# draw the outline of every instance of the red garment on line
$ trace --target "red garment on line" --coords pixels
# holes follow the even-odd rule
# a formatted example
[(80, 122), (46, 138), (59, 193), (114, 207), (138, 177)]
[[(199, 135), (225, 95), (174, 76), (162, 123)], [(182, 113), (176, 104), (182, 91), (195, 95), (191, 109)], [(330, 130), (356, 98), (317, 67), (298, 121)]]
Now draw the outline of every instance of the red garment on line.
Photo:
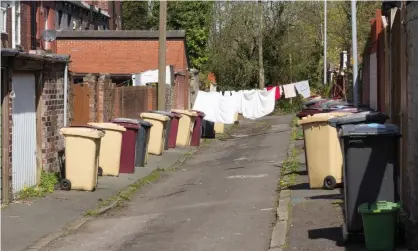
[(279, 100), (280, 98), (280, 86), (273, 86), (265, 88), (269, 91), (273, 89), (275, 87), (276, 87), (275, 94), (275, 100)]

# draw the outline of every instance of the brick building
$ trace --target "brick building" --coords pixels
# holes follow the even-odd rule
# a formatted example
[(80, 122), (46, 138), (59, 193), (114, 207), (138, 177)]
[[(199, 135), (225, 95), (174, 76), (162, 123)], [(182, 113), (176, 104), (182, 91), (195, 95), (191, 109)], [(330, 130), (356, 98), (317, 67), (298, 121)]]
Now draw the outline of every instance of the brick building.
[[(118, 83), (124, 83), (132, 78), (132, 74), (139, 73), (149, 70), (158, 69), (158, 59), (159, 37), (158, 31), (144, 31), (132, 30), (128, 31), (122, 30), (90, 31), (63, 31), (57, 32), (56, 46), (58, 54), (67, 54), (71, 56), (70, 70), (73, 72), (75, 82), (81, 82), (83, 77), (88, 74), (92, 74), (98, 76), (102, 73), (109, 74), (113, 82)], [(170, 92), (171, 108), (189, 108), (190, 93), (189, 82), (188, 59), (186, 50), (185, 31), (178, 30), (176, 31), (167, 31), (166, 54), (166, 65), (173, 65), (174, 73), (174, 82)]]
[(398, 190), (402, 203), (402, 219), (405, 225), (407, 237), (411, 250), (417, 250), (418, 244), (418, 132), (416, 124), (418, 123), (418, 21), (418, 2), (409, 1), (405, 2), (388, 1), (383, 3), (383, 8), (376, 10), (376, 16), (371, 22), (371, 42), (363, 54), (364, 62), (359, 90), (362, 103), (384, 112), (390, 116), (390, 122), (399, 126), (402, 133), (398, 155), (399, 157), (400, 169), (398, 173)]
[(2, 2), (0, 8), (2, 17), (0, 22), (2, 48), (23, 48), (25, 51), (37, 49), (51, 50), (52, 52), (56, 52), (55, 42), (42, 41), (42, 32), (45, 30), (96, 30), (121, 29), (121, 1), (15, 1), (12, 5), (9, 0), (8, 2)]
[[(139, 31), (133, 30), (127, 31), (123, 30), (117, 31), (110, 30), (108, 31), (62, 31), (57, 33), (57, 53), (71, 55), (72, 61), (70, 65), (70, 70), (76, 74), (101, 73), (108, 73), (111, 75), (125, 75), (130, 78), (133, 73), (139, 73), (148, 70), (158, 69), (158, 61), (159, 35), (158, 31)], [(188, 69), (188, 64), (185, 43), (185, 31), (167, 31), (167, 42), (166, 65), (173, 65), (175, 72), (186, 70)]]
[(38, 183), (42, 170), (56, 172), (61, 168), (58, 154), (64, 147), (64, 140), (59, 134), (59, 129), (67, 125), (71, 108), (68, 104), (69, 97), (68, 92), (70, 85), (68, 81), (67, 67), (70, 57), (55, 54), (35, 55), (13, 49), (2, 49), (1, 53), (2, 71), (1, 77), (2, 97), (1, 107), (2, 119), (2, 146), (2, 178), (1, 182), (2, 192), (2, 203), (10, 200), (20, 191), (26, 187), (34, 186)]

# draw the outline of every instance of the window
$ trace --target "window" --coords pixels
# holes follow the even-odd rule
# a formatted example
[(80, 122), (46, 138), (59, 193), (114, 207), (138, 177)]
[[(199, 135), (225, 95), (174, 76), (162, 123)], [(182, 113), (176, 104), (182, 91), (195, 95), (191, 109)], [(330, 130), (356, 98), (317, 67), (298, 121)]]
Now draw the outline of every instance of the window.
[(13, 6), (12, 9), (12, 37), (13, 35), (12, 43), (12, 47), (16, 49), (16, 45), (20, 45), (21, 43), (21, 23), (20, 2), (17, 1)]
[(4, 7), (0, 7), (0, 30), (2, 33), (6, 33), (6, 29), (7, 13), (7, 9)]

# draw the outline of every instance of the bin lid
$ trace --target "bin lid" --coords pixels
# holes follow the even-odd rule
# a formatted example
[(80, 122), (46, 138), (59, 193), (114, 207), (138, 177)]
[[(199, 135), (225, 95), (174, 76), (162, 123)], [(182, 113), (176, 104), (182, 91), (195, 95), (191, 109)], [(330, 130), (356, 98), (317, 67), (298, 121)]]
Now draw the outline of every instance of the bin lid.
[(167, 116), (162, 114), (147, 112), (143, 112), (145, 113), (141, 113), (140, 116), (144, 119), (151, 119), (161, 121), (167, 121), (171, 119)]
[(329, 124), (334, 127), (339, 127), (345, 124), (366, 123), (376, 123), (383, 124), (389, 117), (389, 116), (383, 113), (374, 111), (364, 111), (362, 112), (350, 114), (346, 116), (333, 118), (329, 120)]
[(204, 116), (205, 118), (205, 113), (197, 110), (191, 110), (189, 111), (196, 112), (198, 116), (203, 118)]
[(166, 111), (156, 110), (151, 110), (153, 111), (149, 111), (147, 112), (161, 114), (167, 116), (171, 119), (175, 117), (178, 118), (182, 117), (180, 116), (182, 115)]
[(60, 134), (64, 136), (77, 136), (89, 138), (100, 138), (104, 136), (105, 134), (103, 131), (92, 128), (86, 127), (67, 127), (65, 128), (61, 128), (60, 130)]
[(116, 118), (112, 120), (112, 122), (117, 123), (126, 123), (139, 124), (138, 120), (137, 119), (127, 118)]
[(146, 121), (141, 119), (122, 118), (117, 118), (113, 120), (114, 122), (123, 123), (125, 122), (130, 123), (134, 123), (138, 124), (142, 127), (151, 127), (153, 126), (152, 123)]
[(105, 132), (105, 130), (103, 128), (97, 127), (90, 125), (72, 125), (68, 127), (73, 128), (89, 128), (99, 130), (103, 132), (104, 134)]
[(123, 118), (118, 120), (118, 118), (114, 119), (113, 118), (112, 123), (118, 124), (126, 129), (130, 129), (139, 130), (140, 126), (138, 122), (136, 120), (128, 119), (123, 119)]
[(319, 122), (323, 122), (327, 121), (332, 118), (340, 116), (344, 116), (351, 113), (340, 113), (334, 112), (336, 113), (320, 113), (305, 117), (298, 121), (298, 124), (301, 125), (311, 123)]
[(144, 120), (140, 119), (138, 119), (138, 123), (143, 127), (152, 127), (153, 125), (153, 124)]
[(184, 115), (191, 116), (196, 116), (199, 115), (195, 112), (186, 110), (175, 109), (173, 109), (170, 111)]
[(378, 201), (374, 203), (365, 203), (361, 204), (358, 208), (358, 212), (362, 214), (368, 214), (387, 213), (394, 212), (400, 209), (400, 205), (401, 204), (392, 202), (384, 201)]
[(349, 124), (343, 125), (341, 126), (342, 130), (341, 129), (340, 134), (342, 137), (349, 136), (356, 136), (356, 135), (360, 136), (371, 135), (387, 135), (400, 136), (400, 134), (399, 127), (393, 124), (384, 124), (372, 123), (370, 124)]
[(114, 123), (106, 122), (89, 122), (88, 125), (101, 128), (105, 130), (110, 130), (119, 131), (123, 132), (127, 130), (123, 127)]

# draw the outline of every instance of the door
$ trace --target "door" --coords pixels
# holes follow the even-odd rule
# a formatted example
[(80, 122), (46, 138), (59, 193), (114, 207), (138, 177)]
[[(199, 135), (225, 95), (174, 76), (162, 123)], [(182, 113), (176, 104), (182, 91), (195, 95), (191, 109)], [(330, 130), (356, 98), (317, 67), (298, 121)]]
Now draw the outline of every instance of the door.
[(24, 187), (30, 187), (36, 185), (37, 170), (36, 153), (36, 110), (35, 101), (36, 97), (35, 90), (35, 78), (34, 74), (28, 73), (18, 73), (13, 74), (12, 83), (12, 91), (10, 95), (12, 99), (12, 174), (13, 194), (23, 190)]
[(89, 91), (88, 84), (85, 84), (81, 83), (79, 84), (74, 84), (72, 85), (73, 91), (73, 111), (74, 115), (73, 120), (70, 125), (85, 125), (89, 122)]

